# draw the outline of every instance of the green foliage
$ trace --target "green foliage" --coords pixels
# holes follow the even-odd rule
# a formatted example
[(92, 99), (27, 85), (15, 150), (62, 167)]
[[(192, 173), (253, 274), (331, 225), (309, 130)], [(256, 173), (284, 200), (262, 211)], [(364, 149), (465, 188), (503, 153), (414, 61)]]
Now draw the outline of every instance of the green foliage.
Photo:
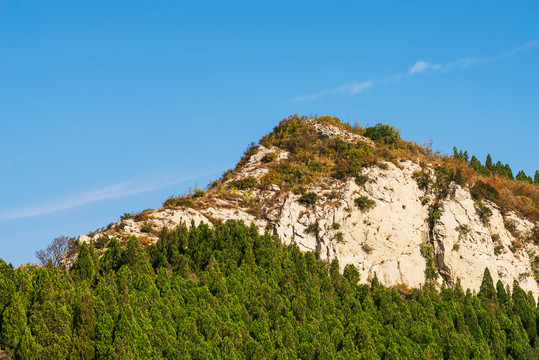
[(244, 190), (256, 188), (258, 185), (258, 181), (254, 176), (250, 176), (245, 178), (233, 181), (229, 184), (235, 188), (239, 190)]
[(385, 124), (380, 123), (371, 127), (366, 127), (364, 135), (365, 136), (375, 141), (380, 141), (387, 144), (395, 144), (400, 138), (400, 133), (395, 127)]
[(374, 249), (374, 248), (367, 243), (365, 242), (364, 241), (361, 245), (362, 250), (367, 254), (371, 254)]
[(536, 224), (532, 230), (531, 234), (528, 239), (528, 241), (532, 242), (536, 245), (539, 245), (539, 225)]
[(315, 236), (319, 236), (318, 235), (321, 229), (320, 228), (318, 222), (317, 222), (310, 224), (306, 227), (305, 232), (305, 233), (310, 234)]
[(432, 246), (426, 243), (422, 243), (420, 246), (420, 252), (422, 256), (426, 259), (425, 278), (428, 280), (435, 280), (438, 276), (438, 272), (434, 255), (434, 251)]
[(268, 152), (262, 157), (261, 161), (264, 163), (269, 163), (275, 161), (277, 158), (277, 154), (274, 152)]
[(428, 188), (432, 183), (432, 182), (431, 178), (428, 172), (417, 171), (415, 172), (414, 172), (412, 176), (416, 181), (419, 188), (419, 189), (423, 190), (427, 190)]
[(467, 163), (469, 160), (469, 156), (467, 151), (458, 150), (456, 147), (453, 147), (453, 156), (454, 158)]
[[(247, 227), (241, 222), (229, 221), (213, 228), (203, 225), (164, 230), (158, 242), (146, 249), (141, 248), (136, 238), (131, 238), (123, 251), (117, 239), (112, 239), (105, 254), (100, 258), (92, 253), (91, 244), (83, 244), (76, 262), (71, 271), (61, 271), (52, 266), (37, 268), (32, 274), (0, 262), (0, 347), (15, 359), (176, 359), (308, 358), (313, 359), (413, 359), (532, 358), (537, 347), (537, 325), (539, 317), (535, 302), (515, 282), (512, 293), (500, 282), (493, 289), (491, 276), (486, 270), (479, 294), (464, 293), (458, 281), (455, 287), (437, 291), (428, 282), (422, 289), (390, 288), (382, 286), (374, 275), (370, 285), (359, 284), (359, 271), (351, 264), (346, 265), (341, 275), (337, 259), (331, 265), (312, 252), (302, 253), (295, 244), (286, 245), (268, 234), (260, 235), (256, 227)], [(424, 243), (420, 251), (427, 259), (428, 279), (437, 277), (432, 246)], [(91, 262), (96, 273), (92, 277)]]
[(178, 207), (193, 208), (194, 210), (195, 206), (194, 203), (190, 200), (188, 198), (182, 197), (176, 198), (172, 197), (168, 199), (163, 203), (163, 206), (174, 206)]
[(539, 285), (539, 255), (535, 255), (532, 260), (531, 263), (531, 268), (533, 272), (534, 276), (534, 278)]
[(71, 269), (72, 274), (80, 281), (87, 281), (91, 282), (95, 275), (95, 265), (93, 259), (93, 247), (87, 243), (83, 243), (80, 249), (80, 252)]
[(351, 264), (347, 264), (344, 269), (343, 276), (347, 279), (350, 284), (356, 284), (360, 281), (360, 276), (359, 272), (355, 266)]
[(475, 170), (480, 173), (483, 173), (483, 167), (480, 161), (474, 155), (471, 159), (469, 165)]
[(314, 205), (318, 199), (318, 195), (316, 193), (312, 192), (308, 192), (301, 195), (301, 197), (299, 199), (300, 202), (305, 205)]
[(533, 179), (527, 175), (525, 173), (522, 169), (517, 175), (515, 178), (516, 180), (521, 181), (533, 183)]
[(479, 180), (471, 187), (470, 191), (471, 195), (474, 200), (479, 201), (485, 199), (489, 200), (493, 202), (498, 202), (500, 195), (498, 190), (491, 185), (480, 180)]
[(205, 195), (205, 191), (201, 189), (195, 188), (197, 189), (194, 189), (193, 193), (193, 197), (196, 198), (204, 197)]
[(459, 232), (459, 237), (466, 237), (467, 234), (469, 234), (470, 230), (469, 226), (466, 224), (460, 224), (454, 229)]
[(149, 224), (147, 224), (140, 228), (140, 231), (143, 233), (151, 233), (153, 229), (153, 227)]
[(362, 186), (369, 181), (369, 176), (360, 174), (355, 176), (355, 183), (359, 186), (361, 187)]
[(482, 223), (486, 226), (490, 223), (490, 219), (492, 215), (492, 213), (491, 209), (484, 205), (480, 202), (476, 201), (474, 205), (476, 211)]
[(443, 166), (437, 166), (435, 169), (435, 181), (433, 185), (437, 199), (443, 199), (447, 197), (449, 193), (449, 185), (453, 182), (461, 186), (465, 185), (466, 181), (460, 169), (453, 170), (447, 167)]
[(429, 226), (431, 229), (433, 228), (435, 223), (439, 220), (442, 215), (442, 213), (439, 208), (435, 206), (436, 207), (432, 207), (430, 212), (428, 220)]
[(483, 296), (489, 299), (493, 300), (496, 296), (496, 292), (494, 288), (493, 280), (489, 271), (488, 267), (485, 267), (483, 278), (478, 295)]
[(490, 171), (493, 171), (494, 169), (494, 167), (491, 155), (489, 154), (488, 153), (485, 163), (485, 168)]
[(359, 197), (354, 199), (354, 201), (355, 205), (363, 211), (367, 211), (376, 205), (376, 202), (373, 200), (365, 196), (361, 196)]

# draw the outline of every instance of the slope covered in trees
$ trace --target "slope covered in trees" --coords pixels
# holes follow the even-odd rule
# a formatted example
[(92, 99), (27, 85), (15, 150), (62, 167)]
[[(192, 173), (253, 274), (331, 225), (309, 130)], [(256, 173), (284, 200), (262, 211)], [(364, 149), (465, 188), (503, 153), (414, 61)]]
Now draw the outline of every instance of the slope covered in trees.
[(495, 287), (487, 270), (478, 295), (463, 291), (459, 284), (453, 289), (436, 290), (428, 283), (423, 289), (385, 288), (372, 278), (371, 285), (357, 285), (358, 271), (349, 264), (341, 274), (337, 261), (331, 265), (319, 259), (316, 253), (301, 253), (295, 245), (283, 245), (276, 236), (259, 235), (255, 227), (248, 228), (241, 222), (229, 221), (214, 228), (203, 225), (164, 230), (157, 244), (143, 248), (134, 236), (123, 250), (116, 239), (112, 239), (100, 258), (94, 250), (94, 244), (81, 244), (77, 260), (69, 271), (58, 270), (51, 261), (46, 267), (14, 268), (0, 261), (0, 343), (5, 355), (18, 359), (332, 359), (472, 359), (534, 359), (539, 353), (537, 330), (538, 310), (534, 299), (515, 283), (512, 293), (499, 283)]

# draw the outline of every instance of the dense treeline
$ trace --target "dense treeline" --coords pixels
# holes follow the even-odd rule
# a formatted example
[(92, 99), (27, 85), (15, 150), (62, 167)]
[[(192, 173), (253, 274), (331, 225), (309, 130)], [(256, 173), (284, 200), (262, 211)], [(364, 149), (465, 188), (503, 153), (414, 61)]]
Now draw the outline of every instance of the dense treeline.
[(255, 227), (247, 227), (239, 222), (230, 221), (213, 229), (202, 224), (189, 230), (184, 226), (163, 233), (157, 244), (143, 250), (136, 238), (131, 238), (124, 250), (116, 239), (112, 239), (101, 257), (90, 244), (81, 244), (79, 256), (70, 271), (60, 271), (50, 262), (46, 267), (13, 269), (11, 265), (0, 262), (0, 341), (5, 354), (16, 359), (241, 359), (422, 359), (533, 359), (539, 352), (537, 333), (538, 309), (531, 293), (526, 294), (516, 282), (511, 292), (499, 282), (495, 288), (487, 270), (478, 295), (463, 291), (460, 285), (436, 291), (430, 284), (419, 290), (385, 288), (374, 278), (369, 285), (357, 285), (360, 273), (351, 265), (340, 274), (337, 261), (330, 265), (313, 253), (301, 253), (295, 245), (284, 245), (274, 236), (258, 234)]

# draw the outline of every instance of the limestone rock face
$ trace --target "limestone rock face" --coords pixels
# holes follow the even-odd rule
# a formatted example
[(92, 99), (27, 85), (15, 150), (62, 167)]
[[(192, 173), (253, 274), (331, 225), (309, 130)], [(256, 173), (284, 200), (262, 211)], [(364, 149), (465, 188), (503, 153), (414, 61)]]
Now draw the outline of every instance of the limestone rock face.
[[(536, 297), (539, 293), (539, 289), (533, 275), (530, 258), (528, 252), (537, 252), (537, 248), (532, 244), (527, 244), (528, 248), (522, 248), (511, 252), (512, 243), (517, 240), (505, 227), (503, 217), (498, 208), (492, 202), (485, 205), (493, 212), (487, 224), (482, 222), (478, 215), (473, 201), (468, 190), (455, 185), (450, 197), (441, 203), (441, 216), (434, 226), (434, 234), (437, 258), (440, 272), (451, 285), (459, 277), (464, 288), (478, 289), (481, 283), (484, 269), (488, 267), (495, 283), (500, 279), (503, 283), (512, 285), (513, 280), (517, 279), (524, 290), (533, 292)], [(523, 233), (532, 231), (533, 224), (528, 221), (518, 218), (514, 213), (507, 217), (517, 225)]]
[[(302, 251), (319, 251), (322, 258), (331, 260), (337, 257), (342, 267), (351, 263), (359, 269), (363, 283), (375, 275), (386, 285), (406, 284), (412, 287), (420, 286), (424, 281), (425, 260), (420, 253), (420, 245), (426, 238), (428, 231), (426, 220), (429, 210), (418, 200), (421, 194), (415, 181), (410, 177), (417, 166), (409, 162), (402, 170), (390, 163), (384, 164), (387, 169), (371, 168), (364, 172), (370, 179), (364, 187), (357, 186), (353, 180), (349, 180), (338, 188), (340, 194), (337, 199), (328, 199), (335, 190), (310, 189), (324, 196), (311, 210), (298, 202), (299, 196), (289, 195), (286, 199), (281, 211), (281, 216), (276, 225), (276, 233), (285, 243), (296, 242)], [(375, 201), (375, 206), (368, 210), (362, 210), (355, 205), (355, 199), (361, 196), (365, 196)], [(318, 235), (306, 231), (311, 224), (318, 224)]]

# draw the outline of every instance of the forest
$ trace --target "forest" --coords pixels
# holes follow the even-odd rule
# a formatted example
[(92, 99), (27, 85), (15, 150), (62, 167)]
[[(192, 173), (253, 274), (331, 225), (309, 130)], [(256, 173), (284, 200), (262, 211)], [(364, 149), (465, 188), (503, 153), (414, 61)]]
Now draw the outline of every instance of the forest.
[(236, 221), (229, 221), (214, 227), (193, 223), (162, 232), (156, 244), (144, 248), (136, 237), (131, 237), (124, 249), (115, 238), (96, 249), (96, 243), (81, 243), (77, 259), (69, 270), (61, 270), (50, 261), (45, 267), (29, 266), (16, 268), (0, 260), (0, 343), (2, 357), (17, 359), (453, 359), (539, 359), (539, 341), (537, 331), (538, 311), (536, 301), (531, 293), (524, 293), (516, 280), (511, 289), (499, 282), (495, 285), (487, 268), (479, 293), (464, 290), (458, 281), (456, 286), (438, 288), (429, 280), (421, 289), (409, 289), (405, 286), (383, 287), (375, 276), (360, 283), (358, 270), (352, 264), (340, 269), (337, 259), (329, 263), (314, 252), (301, 252), (295, 244), (285, 245), (276, 237)]

